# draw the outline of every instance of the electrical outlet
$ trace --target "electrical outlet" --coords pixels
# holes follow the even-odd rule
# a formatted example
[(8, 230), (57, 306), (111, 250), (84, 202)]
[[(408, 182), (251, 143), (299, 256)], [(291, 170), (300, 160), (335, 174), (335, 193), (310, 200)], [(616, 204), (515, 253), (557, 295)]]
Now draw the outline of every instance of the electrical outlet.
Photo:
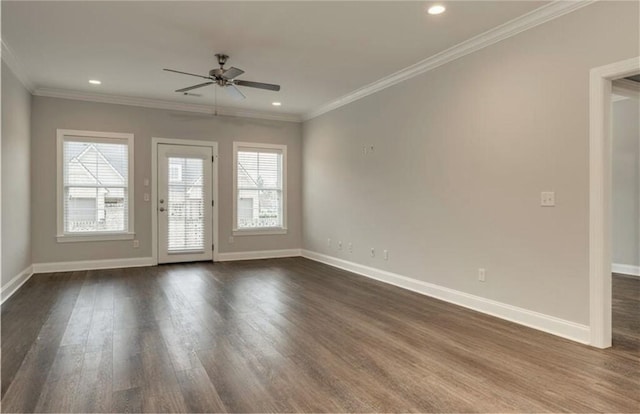
[(342, 250), (342, 241), (338, 241), (338, 250)]
[(372, 247), (370, 251), (371, 257), (375, 257), (375, 249), (373, 248)]
[(234, 238), (233, 236), (229, 236), (228, 241), (229, 244), (233, 244), (234, 242)]
[(390, 260), (389, 259), (389, 254), (388, 250), (384, 250), (383, 253), (385, 262), (386, 261)]
[(133, 240), (133, 248), (139, 248), (139, 240), (135, 239), (137, 240)]
[(479, 268), (478, 271), (478, 280), (482, 282), (485, 282), (486, 278), (486, 272), (484, 268)]
[(555, 206), (555, 192), (541, 192), (541, 206), (546, 207), (551, 207)]
[(349, 243), (348, 244), (348, 251), (349, 253), (353, 253), (353, 246), (351, 242)]

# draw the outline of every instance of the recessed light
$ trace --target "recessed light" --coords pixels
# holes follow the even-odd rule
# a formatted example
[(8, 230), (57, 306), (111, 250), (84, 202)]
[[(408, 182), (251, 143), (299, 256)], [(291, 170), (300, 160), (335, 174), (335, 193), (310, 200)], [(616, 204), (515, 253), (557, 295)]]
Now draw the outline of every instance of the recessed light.
[(282, 105), (281, 102), (273, 102), (272, 105), (275, 106), (280, 106)]
[(100, 85), (101, 83), (101, 81), (99, 80), (95, 80), (91, 79), (93, 80), (89, 80), (89, 83), (95, 85)]
[(444, 6), (440, 5), (435, 5), (428, 8), (428, 13), (432, 15), (437, 15), (443, 13), (446, 9)]

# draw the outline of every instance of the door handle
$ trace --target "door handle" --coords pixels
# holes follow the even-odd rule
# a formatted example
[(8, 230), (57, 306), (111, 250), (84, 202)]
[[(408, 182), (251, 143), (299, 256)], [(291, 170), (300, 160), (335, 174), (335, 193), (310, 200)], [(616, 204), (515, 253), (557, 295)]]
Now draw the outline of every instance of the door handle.
[(164, 207), (160, 207), (159, 210), (160, 212), (164, 212), (165, 210), (165, 208)]

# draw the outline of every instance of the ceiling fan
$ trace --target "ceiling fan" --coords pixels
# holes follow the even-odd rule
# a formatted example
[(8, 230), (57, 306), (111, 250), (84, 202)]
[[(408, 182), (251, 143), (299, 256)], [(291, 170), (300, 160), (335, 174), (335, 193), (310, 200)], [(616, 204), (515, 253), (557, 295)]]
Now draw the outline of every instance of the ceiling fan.
[(188, 91), (214, 84), (223, 87), (232, 96), (238, 99), (244, 99), (245, 95), (236, 86), (250, 87), (274, 91), (280, 91), (280, 85), (234, 79), (243, 74), (243, 70), (233, 67), (227, 69), (223, 68), (230, 56), (223, 54), (215, 54), (220, 67), (215, 69), (210, 70), (208, 76), (195, 74), (171, 69), (162, 69), (166, 71), (198, 77), (209, 80), (206, 82), (176, 90), (175, 92), (186, 94)]

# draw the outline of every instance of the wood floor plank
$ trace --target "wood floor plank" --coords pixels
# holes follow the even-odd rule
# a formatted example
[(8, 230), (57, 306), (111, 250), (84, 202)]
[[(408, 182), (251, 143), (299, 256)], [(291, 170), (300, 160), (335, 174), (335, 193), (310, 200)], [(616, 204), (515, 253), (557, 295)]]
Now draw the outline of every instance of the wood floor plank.
[(35, 408), (35, 412), (55, 412), (59, 413), (72, 411), (72, 405), (77, 393), (77, 389), (80, 379), (84, 352), (83, 345), (61, 346), (58, 351), (44, 383)]
[(249, 360), (245, 359), (239, 349), (240, 339), (235, 335), (228, 335), (222, 339), (216, 348), (198, 351), (198, 356), (221, 400), (228, 412), (273, 412), (277, 411), (276, 401), (269, 394), (251, 364)]
[(239, 262), (178, 264), (145, 268), (116, 269), (36, 275), (2, 306), (2, 412), (487, 412), (640, 412), (640, 278), (613, 275), (613, 348), (602, 351), (301, 258), (287, 258)]
[(138, 388), (142, 386), (144, 382), (142, 368), (142, 363), (140, 354), (123, 354), (116, 356), (114, 350), (113, 367), (112, 388), (114, 392), (118, 391), (122, 391), (133, 388)]
[[(7, 390), (2, 397), (2, 408), (4, 412), (31, 412), (35, 410), (38, 399), (47, 383), (47, 379), (57, 357), (60, 343), (65, 332), (81, 285), (81, 281), (77, 274), (61, 273), (56, 280), (50, 275), (44, 275), (38, 280), (34, 280), (34, 285), (42, 284), (45, 290), (49, 291), (42, 306), (46, 306), (47, 310), (46, 319), (29, 309), (35, 305), (41, 306), (40, 302), (27, 300), (23, 302), (26, 318), (32, 315), (34, 320), (42, 321), (36, 336), (27, 347), (28, 351), (24, 355), (21, 349), (15, 349), (13, 339), (20, 337), (22, 326), (14, 326), (15, 332), (9, 332), (6, 338), (3, 329), (2, 346), (2, 361), (15, 359), (19, 359), (20, 364), (8, 364), (6, 368), (20, 366), (15, 372), (6, 375), (13, 380), (2, 385), (3, 390)], [(34, 300), (40, 297), (41, 289), (33, 289)], [(21, 292), (29, 299), (31, 291), (25, 290)], [(4, 328), (6, 315), (2, 312), (2, 324)], [(5, 366), (3, 362), (2, 370), (4, 381), (5, 376)], [(8, 301), (10, 307), (13, 298)]]
[[(30, 349), (31, 349), (48, 318), (50, 310), (55, 300), (56, 289), (49, 288), (46, 283), (38, 283), (32, 278), (8, 301), (2, 305), (1, 327), (2, 349), (1, 368), (2, 397), (3, 397)], [(35, 302), (39, 306), (31, 306)]]
[(96, 351), (86, 352), (84, 355), (81, 373), (78, 386), (73, 401), (72, 408), (72, 412), (95, 413), (99, 412), (102, 413), (112, 412), (112, 401), (113, 393), (112, 389), (113, 379), (113, 353), (112, 344), (107, 342), (103, 345), (102, 349)]
[(142, 388), (142, 394), (141, 411), (151, 413), (184, 413), (189, 412), (179, 385), (176, 378), (163, 379), (145, 384)]
[(113, 393), (112, 402), (113, 402), (112, 411), (116, 413), (138, 413), (142, 412), (142, 389), (139, 387), (118, 391)]
[(187, 411), (193, 413), (222, 412), (226, 412), (226, 408), (224, 405), (206, 372), (206, 370), (199, 364), (195, 368), (179, 371), (177, 374), (180, 387), (186, 405)]

